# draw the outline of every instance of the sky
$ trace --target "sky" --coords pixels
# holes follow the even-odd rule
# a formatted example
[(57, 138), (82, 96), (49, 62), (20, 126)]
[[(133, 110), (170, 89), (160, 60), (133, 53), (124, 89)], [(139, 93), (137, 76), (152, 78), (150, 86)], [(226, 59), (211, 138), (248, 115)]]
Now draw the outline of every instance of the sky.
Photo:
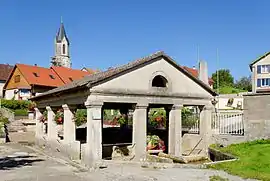
[[(228, 68), (236, 79), (250, 75), (249, 63), (270, 50), (270, 30), (269, 11), (270, 1), (266, 0), (255, 1), (235, 0), (218, 1), (214, 0), (179, 0), (175, 1), (143, 0), (130, 1), (124, 0), (90, 0), (80, 0), (75, 1), (69, 0), (48, 0), (44, 1), (30, 0), (0, 0), (0, 63), (7, 63), (11, 64), (20, 63), (49, 67), (50, 59), (54, 54), (54, 39), (60, 25), (61, 15), (65, 26), (66, 32), (71, 44), (70, 50), (73, 68), (79, 69), (83, 67), (105, 70), (110, 67), (121, 65), (161, 50), (173, 58), (178, 64), (192, 67), (197, 65), (199, 48), (199, 59), (207, 60), (209, 75), (219, 68)], [(217, 61), (217, 48), (219, 56), (219, 61)]]

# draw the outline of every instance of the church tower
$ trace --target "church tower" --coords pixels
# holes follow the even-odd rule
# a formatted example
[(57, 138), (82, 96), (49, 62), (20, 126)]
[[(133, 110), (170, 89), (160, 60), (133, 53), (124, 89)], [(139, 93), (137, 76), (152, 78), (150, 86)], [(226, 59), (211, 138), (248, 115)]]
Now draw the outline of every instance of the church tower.
[(65, 31), (64, 25), (62, 21), (61, 20), (61, 24), (55, 39), (55, 54), (52, 58), (51, 64), (54, 66), (61, 66), (69, 68), (71, 68), (71, 62), (69, 54), (69, 41)]

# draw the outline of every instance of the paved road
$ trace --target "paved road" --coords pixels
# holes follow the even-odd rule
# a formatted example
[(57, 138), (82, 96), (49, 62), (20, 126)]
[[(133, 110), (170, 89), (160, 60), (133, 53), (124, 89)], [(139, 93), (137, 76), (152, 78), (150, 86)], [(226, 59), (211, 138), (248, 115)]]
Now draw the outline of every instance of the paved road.
[(66, 162), (58, 162), (61, 160), (53, 159), (33, 151), (32, 149), (16, 144), (10, 144), (6, 145), (0, 145), (0, 180), (3, 181), (181, 181), (204, 181), (209, 180), (209, 176), (214, 175), (219, 175), (232, 181), (241, 181), (241, 178), (229, 175), (224, 172), (204, 169), (188, 169), (178, 168), (158, 169), (142, 168), (137, 165), (131, 164), (111, 164), (106, 168), (100, 170), (89, 172), (85, 172), (68, 164), (63, 164)]

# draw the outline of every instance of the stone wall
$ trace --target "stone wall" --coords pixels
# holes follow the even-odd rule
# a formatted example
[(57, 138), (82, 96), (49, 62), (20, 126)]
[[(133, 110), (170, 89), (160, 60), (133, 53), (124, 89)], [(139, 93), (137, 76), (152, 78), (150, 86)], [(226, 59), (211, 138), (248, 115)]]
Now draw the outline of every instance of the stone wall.
[(269, 138), (270, 136), (270, 95), (269, 93), (267, 94), (255, 94), (245, 95), (244, 98), (244, 119), (245, 135), (247, 140), (253, 140), (265, 138)]

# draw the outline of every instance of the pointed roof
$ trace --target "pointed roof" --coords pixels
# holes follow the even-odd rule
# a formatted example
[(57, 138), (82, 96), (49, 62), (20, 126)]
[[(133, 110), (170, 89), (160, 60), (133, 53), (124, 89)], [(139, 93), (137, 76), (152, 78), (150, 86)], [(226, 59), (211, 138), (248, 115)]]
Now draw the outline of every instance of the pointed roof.
[(62, 42), (62, 41), (64, 38), (65, 37), (69, 45), (69, 41), (67, 36), (65, 30), (63, 22), (62, 21), (60, 27), (56, 36), (56, 40), (58, 43)]

